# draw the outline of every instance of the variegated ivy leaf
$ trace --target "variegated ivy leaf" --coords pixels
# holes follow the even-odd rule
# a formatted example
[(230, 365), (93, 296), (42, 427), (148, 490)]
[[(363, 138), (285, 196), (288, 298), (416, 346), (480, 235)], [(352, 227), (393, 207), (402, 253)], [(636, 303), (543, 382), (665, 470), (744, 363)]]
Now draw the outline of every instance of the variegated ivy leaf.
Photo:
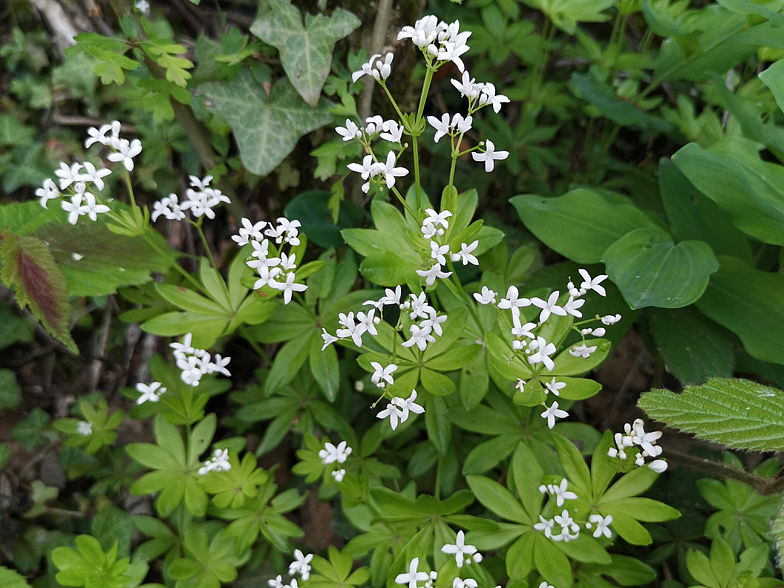
[(250, 172), (263, 176), (273, 171), (294, 148), (297, 142), (303, 135), (331, 122), (332, 118), (328, 111), (329, 103), (323, 98), (315, 109), (302, 100), (288, 80), (282, 79), (273, 85), (268, 96), (263, 87), (255, 81), (250, 71), (243, 69), (235, 79), (229, 82), (223, 81), (219, 84), (206, 84), (198, 89), (211, 103), (212, 110), (232, 127), (243, 163)]
[(250, 29), (253, 34), (279, 50), (281, 62), (290, 82), (306, 102), (311, 106), (316, 107), (323, 87), (330, 70), (333, 49), (336, 41), (348, 35), (360, 25), (360, 20), (351, 13), (339, 8), (334, 11), (331, 17), (306, 14), (304, 24), (299, 9), (291, 4), (278, 0), (271, 0), (268, 4), (269, 8), (261, 14)]
[(778, 452), (784, 450), (784, 440), (781, 433), (784, 425), (784, 392), (744, 379), (710, 379), (706, 384), (699, 386), (689, 386), (679, 395), (666, 390), (652, 390), (641, 397), (639, 404), (651, 418), (664, 422), (669, 426), (694, 434), (699, 438), (723, 444), (730, 448)]

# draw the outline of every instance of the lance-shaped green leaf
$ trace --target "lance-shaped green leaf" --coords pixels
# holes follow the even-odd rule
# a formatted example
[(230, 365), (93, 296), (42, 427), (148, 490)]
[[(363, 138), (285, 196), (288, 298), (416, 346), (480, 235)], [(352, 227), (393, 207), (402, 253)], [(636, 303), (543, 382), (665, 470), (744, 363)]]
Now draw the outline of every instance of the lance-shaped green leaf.
[(700, 438), (723, 444), (731, 448), (775, 452), (784, 450), (784, 442), (781, 432), (784, 421), (784, 392), (746, 380), (736, 379), (713, 379), (700, 386), (688, 386), (680, 395), (664, 390), (652, 390), (641, 397), (639, 404), (651, 418), (664, 422), (669, 426), (694, 434)]
[(305, 14), (304, 25), (299, 8), (280, 0), (271, 0), (250, 29), (253, 34), (278, 49), (283, 68), (292, 84), (307, 103), (314, 107), (318, 104), (322, 88), (329, 73), (332, 59), (332, 53), (336, 41), (348, 35), (360, 25), (360, 20), (351, 13), (340, 8), (336, 9), (331, 16)]
[(328, 111), (329, 103), (323, 98), (314, 109), (303, 101), (288, 80), (281, 80), (274, 84), (268, 96), (260, 84), (256, 82), (249, 70), (242, 70), (234, 80), (204, 85), (198, 89), (210, 102), (212, 110), (232, 127), (243, 163), (248, 170), (259, 175), (268, 175), (294, 148), (298, 140), (305, 134), (331, 122), (332, 118)]
[(16, 288), (16, 299), (21, 306), (27, 305), (36, 319), (56, 338), (74, 353), (78, 353), (78, 349), (68, 329), (70, 306), (67, 295), (65, 278), (56, 266), (54, 258), (45, 244), (40, 240), (30, 236), (17, 237), (6, 231), (0, 253), (3, 260), (2, 280), (5, 285)]
[(663, 308), (679, 308), (693, 303), (703, 294), (711, 274), (718, 270), (719, 265), (711, 249), (705, 242), (696, 240), (683, 241), (676, 244), (666, 232), (658, 228), (650, 227), (637, 229), (625, 235), (609, 247), (603, 255), (609, 277), (619, 288), (630, 307), (634, 309), (652, 306)]

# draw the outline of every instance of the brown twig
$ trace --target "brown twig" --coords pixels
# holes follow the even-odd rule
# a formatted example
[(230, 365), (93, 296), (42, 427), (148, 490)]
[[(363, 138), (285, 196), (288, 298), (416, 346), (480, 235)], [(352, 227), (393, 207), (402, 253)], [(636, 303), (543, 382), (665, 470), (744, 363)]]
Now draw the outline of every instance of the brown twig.
[(714, 477), (733, 479), (747, 484), (757, 493), (764, 496), (780, 494), (784, 491), (784, 475), (768, 479), (760, 477), (755, 474), (721, 462), (705, 459), (675, 450), (667, 449), (668, 460), (676, 464), (686, 466)]

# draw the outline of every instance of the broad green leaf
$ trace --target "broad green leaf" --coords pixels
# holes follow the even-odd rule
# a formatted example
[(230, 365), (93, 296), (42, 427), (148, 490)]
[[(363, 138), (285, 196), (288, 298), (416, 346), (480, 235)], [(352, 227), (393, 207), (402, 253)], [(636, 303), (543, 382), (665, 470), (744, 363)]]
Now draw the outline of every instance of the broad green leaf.
[(507, 458), (510, 454), (521, 441), (521, 433), (504, 433), (480, 443), (471, 449), (463, 464), (463, 473), (467, 475), (483, 473), (493, 468), (501, 461)]
[(705, 317), (692, 307), (678, 309), (651, 309), (649, 325), (657, 346), (669, 370), (685, 385), (703, 383), (712, 377), (732, 377), (735, 362), (734, 353), (735, 341), (731, 333)]
[(706, 242), (716, 255), (731, 255), (748, 262), (752, 261), (751, 251), (746, 237), (732, 222), (728, 215), (721, 211), (713, 201), (702, 194), (687, 178), (669, 158), (662, 158), (659, 165), (659, 183), (662, 200), (669, 223), (669, 228), (678, 241), (698, 240)]
[(709, 246), (702, 241), (685, 241), (675, 244), (667, 233), (657, 227), (637, 229), (628, 233), (607, 248), (603, 255), (609, 277), (616, 284), (631, 308), (636, 309), (651, 306), (663, 308), (679, 308), (695, 302), (702, 294), (707, 286), (710, 274), (718, 270), (719, 265)]
[(551, 249), (578, 263), (598, 263), (606, 249), (625, 234), (635, 229), (654, 226), (652, 222), (628, 199), (619, 195), (587, 189), (575, 189), (559, 197), (545, 197), (534, 195), (520, 195), (510, 199), (526, 227), (541, 241)]
[(482, 476), (472, 475), (467, 475), (466, 479), (470, 488), (474, 493), (478, 501), (488, 509), (503, 519), (523, 524), (532, 524), (531, 519), (520, 504), (508, 490), (496, 482)]
[(784, 112), (784, 60), (780, 60), (767, 67), (764, 71), (759, 74), (759, 78), (770, 90), (773, 94), (776, 101), (780, 109)]
[(323, 341), (320, 336), (314, 335), (311, 339), (309, 356), (310, 360), (311, 373), (327, 399), (331, 402), (334, 402), (338, 393), (340, 382), (340, 371), (337, 353), (334, 345), (331, 345), (322, 351)]
[(2, 280), (5, 285), (16, 288), (16, 298), (21, 306), (28, 305), (33, 315), (48, 331), (71, 351), (78, 354), (78, 349), (69, 331), (70, 305), (66, 291), (66, 282), (47, 246), (40, 240), (31, 236), (16, 237), (12, 232), (5, 232), (3, 244), (0, 248), (0, 255), (3, 259)]
[(571, 565), (567, 557), (555, 544), (550, 538), (546, 538), (542, 533), (535, 534), (534, 551), (534, 562), (537, 569), (547, 581), (555, 586), (559, 586), (567, 587), (572, 585), (572, 574)]
[(553, 24), (569, 34), (575, 34), (577, 22), (603, 22), (611, 18), (602, 12), (613, 5), (613, 0), (524, 0), (524, 4), (541, 11), (552, 20)]
[(784, 167), (761, 160), (753, 143), (744, 139), (726, 138), (704, 150), (694, 143), (688, 144), (673, 155), (672, 160), (697, 189), (717, 204), (743, 232), (764, 242), (776, 245), (784, 245)]
[(781, 434), (781, 424), (784, 420), (784, 395), (782, 391), (745, 380), (716, 378), (701, 386), (688, 386), (680, 395), (664, 390), (653, 390), (642, 395), (638, 405), (652, 418), (664, 422), (669, 426), (694, 434), (700, 438), (723, 444), (731, 448), (776, 452), (784, 450), (784, 441)]
[(609, 354), (611, 346), (609, 342), (605, 339), (588, 339), (579, 344), (584, 344), (588, 347), (596, 347), (597, 349), (587, 358), (580, 356), (575, 356), (570, 353), (574, 345), (563, 351), (554, 359), (554, 369), (547, 373), (547, 376), (572, 376), (581, 375), (593, 369), (602, 363)]
[(24, 576), (15, 571), (0, 565), (0, 588), (31, 588)]
[(306, 102), (314, 107), (318, 104), (321, 90), (330, 71), (333, 49), (336, 41), (348, 35), (360, 25), (360, 20), (351, 13), (340, 8), (334, 10), (331, 17), (306, 14), (304, 26), (299, 8), (279, 0), (270, 0), (249, 30), (264, 42), (278, 49), (282, 66), (290, 82)]
[(104, 549), (111, 549), (115, 543), (118, 547), (118, 555), (122, 557), (129, 556), (134, 526), (131, 515), (110, 504), (106, 504), (94, 517), (90, 529), (92, 535), (98, 539)]
[(784, 364), (784, 348), (780, 344), (784, 337), (784, 275), (776, 273), (760, 271), (737, 259), (728, 257), (719, 257), (720, 269), (712, 275), (708, 286), (696, 306), (707, 317), (738, 335), (748, 353), (756, 359), (780, 364)]
[(257, 175), (268, 175), (294, 148), (298, 140), (305, 134), (331, 122), (332, 118), (328, 111), (329, 105), (323, 98), (315, 109), (302, 100), (288, 80), (280, 80), (274, 84), (268, 97), (261, 85), (256, 82), (251, 72), (243, 69), (234, 80), (201, 85), (198, 92), (203, 94), (216, 114), (225, 120), (232, 127), (243, 163), (248, 170)]

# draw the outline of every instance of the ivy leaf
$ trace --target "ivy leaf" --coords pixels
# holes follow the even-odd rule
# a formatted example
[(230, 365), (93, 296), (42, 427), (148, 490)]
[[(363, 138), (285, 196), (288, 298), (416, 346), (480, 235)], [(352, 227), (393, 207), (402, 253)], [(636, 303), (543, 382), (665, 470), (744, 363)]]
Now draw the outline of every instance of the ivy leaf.
[(781, 427), (784, 420), (784, 395), (781, 391), (749, 381), (738, 379), (712, 379), (702, 386), (688, 386), (680, 395), (664, 390), (652, 390), (641, 397), (639, 404), (651, 418), (664, 422), (669, 426), (694, 434), (699, 438), (723, 444), (731, 448), (775, 452), (784, 450), (784, 442), (781, 435)]
[(302, 100), (287, 79), (278, 81), (267, 96), (263, 88), (255, 81), (251, 72), (243, 69), (233, 81), (207, 84), (198, 89), (209, 101), (208, 105), (231, 126), (239, 148), (243, 164), (250, 172), (264, 176), (273, 171), (294, 148), (298, 140), (304, 135), (331, 122), (332, 118), (328, 111), (329, 103), (323, 98), (316, 108), (312, 108)]
[(29, 145), (36, 133), (34, 128), (23, 125), (14, 117), (8, 114), (0, 115), (0, 146)]
[(336, 41), (348, 35), (361, 24), (359, 19), (351, 13), (339, 8), (334, 11), (331, 17), (306, 14), (304, 26), (299, 8), (279, 0), (272, 0), (268, 4), (269, 8), (255, 21), (250, 30), (256, 36), (279, 50), (281, 62), (289, 80), (300, 95), (308, 104), (314, 107), (318, 106), (320, 94), (330, 70), (333, 50)]
[(78, 349), (69, 331), (70, 306), (67, 295), (65, 279), (47, 246), (40, 240), (31, 236), (18, 237), (6, 231), (0, 253), (3, 260), (2, 280), (4, 284), (15, 288), (17, 300), (21, 306), (27, 305), (36, 319), (56, 338), (74, 353), (78, 354)]

